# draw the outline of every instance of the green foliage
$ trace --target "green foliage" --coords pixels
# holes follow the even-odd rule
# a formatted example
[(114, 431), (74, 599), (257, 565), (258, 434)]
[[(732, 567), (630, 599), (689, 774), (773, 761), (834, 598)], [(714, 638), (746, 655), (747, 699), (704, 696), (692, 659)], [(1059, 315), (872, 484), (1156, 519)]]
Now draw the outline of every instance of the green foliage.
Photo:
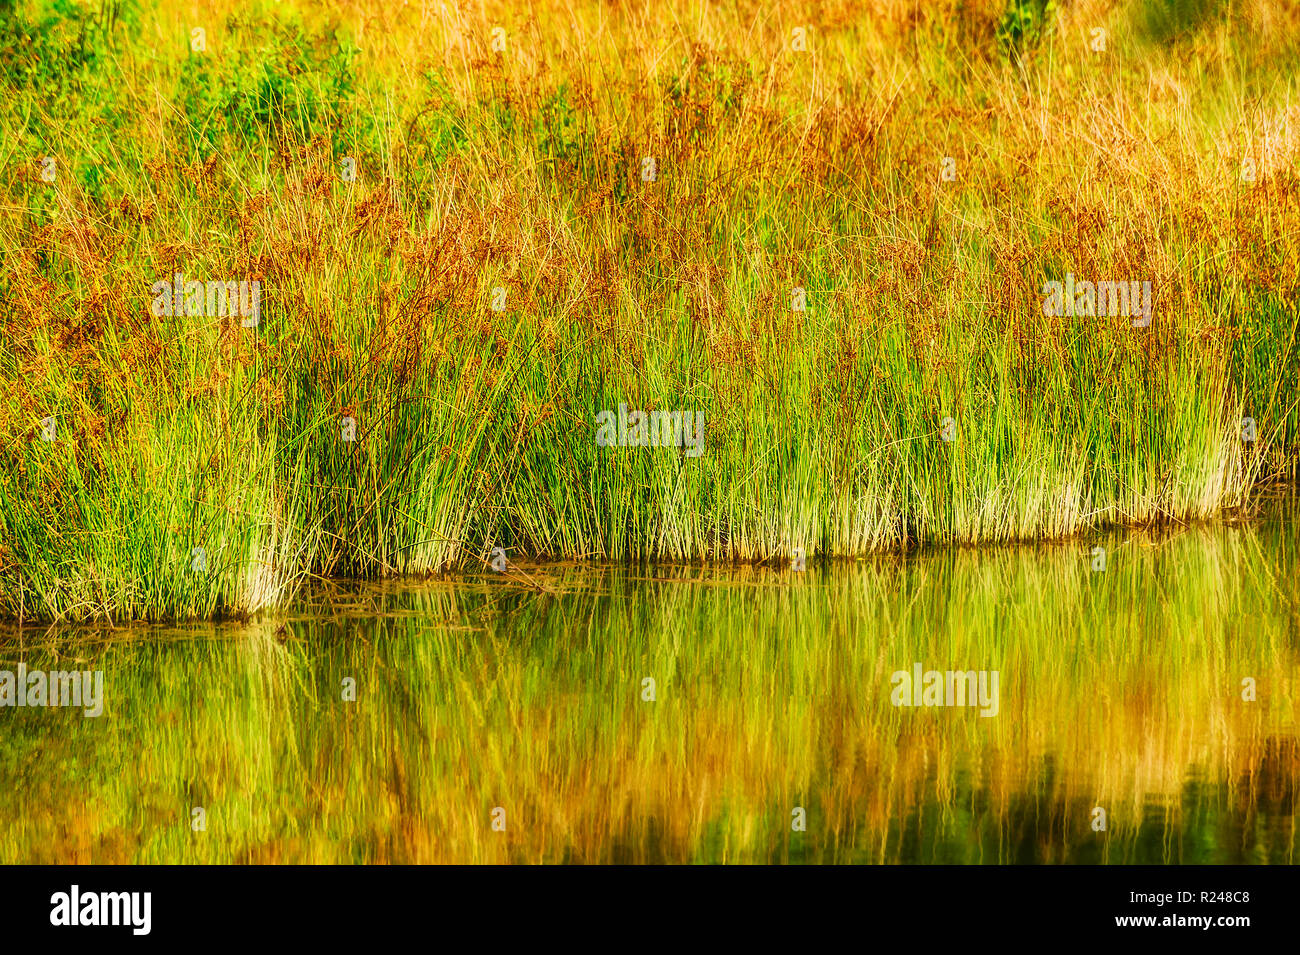
[(1196, 32), (1212, 20), (1223, 16), (1228, 7), (1226, 0), (1141, 0), (1136, 4), (1134, 16), (1144, 35), (1157, 42), (1168, 43)]
[(1037, 46), (1048, 33), (1056, 10), (1055, 0), (1008, 0), (1008, 4), (996, 28), (995, 35), (999, 47), (1010, 56), (1019, 58)]

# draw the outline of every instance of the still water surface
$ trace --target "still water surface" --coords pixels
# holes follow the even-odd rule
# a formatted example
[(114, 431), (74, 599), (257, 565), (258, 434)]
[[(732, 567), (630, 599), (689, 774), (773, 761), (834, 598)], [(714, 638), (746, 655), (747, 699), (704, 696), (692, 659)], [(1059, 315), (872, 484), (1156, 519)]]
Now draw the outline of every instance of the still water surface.
[[(0, 708), (0, 862), (593, 862), (1294, 863), (1300, 757), (1300, 571), (1296, 507), (1280, 505), (1252, 524), (1219, 524), (1159, 533), (1129, 530), (1087, 542), (936, 552), (791, 569), (538, 566), (525, 573), (397, 585), (339, 584), (311, 592), (289, 613), (245, 625), (8, 630), (0, 638), (0, 668), (103, 670), (104, 714), (94, 719), (67, 708)], [(931, 670), (997, 673), (996, 714), (990, 706), (898, 706), (901, 676)], [(1106, 548), (1105, 570), (1093, 570), (1092, 546)]]

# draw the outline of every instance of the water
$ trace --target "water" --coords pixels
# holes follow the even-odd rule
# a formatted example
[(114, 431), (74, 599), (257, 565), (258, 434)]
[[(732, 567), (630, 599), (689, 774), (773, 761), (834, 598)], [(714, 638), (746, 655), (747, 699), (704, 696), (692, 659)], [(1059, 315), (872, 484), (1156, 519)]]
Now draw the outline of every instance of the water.
[[(0, 862), (619, 862), (1294, 863), (1300, 766), (1300, 616), (1296, 507), (1279, 504), (1262, 520), (1029, 547), (966, 549), (788, 569), (527, 567), (525, 574), (397, 585), (347, 584), (318, 589), (287, 615), (247, 625), (9, 630), (0, 647), (0, 668), (103, 670), (104, 714), (92, 719), (66, 708), (0, 709)], [(998, 673), (997, 715), (962, 706), (893, 706), (894, 672), (927, 669)], [(1092, 546), (1105, 547), (1105, 570), (1093, 570)]]

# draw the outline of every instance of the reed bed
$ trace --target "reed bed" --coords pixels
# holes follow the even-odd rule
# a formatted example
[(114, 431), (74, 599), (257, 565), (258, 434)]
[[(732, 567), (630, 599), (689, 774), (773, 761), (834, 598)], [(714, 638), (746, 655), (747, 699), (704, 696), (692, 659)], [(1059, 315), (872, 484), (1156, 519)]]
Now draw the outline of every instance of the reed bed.
[[(859, 556), (929, 545), (1059, 539), (1112, 526), (1185, 522), (1247, 507), (1261, 485), (1294, 476), (1299, 423), (1297, 328), (1300, 13), (1286, 2), (705, 4), (486, 3), (8, 3), (0, 25), (0, 248), (0, 616), (58, 620), (242, 616), (283, 605), (309, 577), (413, 575), (479, 568), (498, 546), (512, 559), (760, 561), (807, 555)], [(620, 407), (703, 413), (703, 451), (596, 445), (596, 415)], [(1044, 315), (1043, 285), (1066, 277), (1153, 283), (1153, 319)], [(239, 316), (155, 314), (153, 285), (178, 273), (197, 280), (260, 282), (259, 325), (246, 328)]]

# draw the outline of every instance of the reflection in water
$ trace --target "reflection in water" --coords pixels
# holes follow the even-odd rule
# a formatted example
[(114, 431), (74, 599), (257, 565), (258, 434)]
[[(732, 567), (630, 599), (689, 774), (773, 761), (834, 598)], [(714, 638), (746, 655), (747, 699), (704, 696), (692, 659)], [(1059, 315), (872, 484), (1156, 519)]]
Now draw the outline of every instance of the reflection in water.
[[(64, 709), (0, 709), (0, 862), (404, 862), (408, 861), (1133, 863), (1294, 862), (1299, 771), (1296, 524), (1289, 516), (1246, 526), (1201, 527), (1165, 537), (1131, 532), (1105, 540), (1106, 570), (1093, 571), (1088, 543), (946, 552), (790, 569), (532, 567), (528, 581), (486, 577), (406, 586), (336, 586), (315, 594), (292, 615), (246, 626), (9, 632), (0, 646), (0, 666), (105, 670), (105, 715), (91, 720)], [(999, 672), (998, 715), (982, 718), (976, 708), (891, 705), (891, 675), (919, 664), (937, 670)], [(205, 808), (207, 831), (191, 831), (191, 807)]]

